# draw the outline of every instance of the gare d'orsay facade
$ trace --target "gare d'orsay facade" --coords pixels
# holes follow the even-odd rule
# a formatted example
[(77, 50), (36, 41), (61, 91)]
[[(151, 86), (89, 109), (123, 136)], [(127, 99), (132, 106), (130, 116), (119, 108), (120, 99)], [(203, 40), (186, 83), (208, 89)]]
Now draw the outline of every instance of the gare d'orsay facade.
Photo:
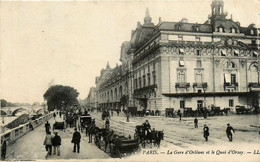
[(166, 108), (173, 108), (176, 110), (186, 107), (192, 108), (217, 106), (223, 108), (230, 108), (234, 110), (235, 106), (238, 105), (249, 107), (258, 107), (260, 87), (259, 80), (259, 31), (253, 23), (247, 27), (242, 27), (239, 22), (226, 18), (227, 14), (224, 10), (224, 2), (221, 0), (214, 0), (211, 5), (211, 14), (206, 22), (201, 24), (197, 23), (189, 23), (187, 19), (183, 19), (179, 22), (165, 22), (160, 20), (156, 26), (153, 22), (147, 9), (143, 24), (137, 22), (137, 28), (131, 33), (131, 40), (123, 43), (121, 47), (121, 52), (120, 61), (123, 63), (111, 69), (109, 65), (104, 69), (102, 69), (99, 77), (96, 77), (96, 92), (95, 102), (97, 107), (115, 109), (124, 107), (137, 107), (137, 109), (158, 110), (163, 113)]

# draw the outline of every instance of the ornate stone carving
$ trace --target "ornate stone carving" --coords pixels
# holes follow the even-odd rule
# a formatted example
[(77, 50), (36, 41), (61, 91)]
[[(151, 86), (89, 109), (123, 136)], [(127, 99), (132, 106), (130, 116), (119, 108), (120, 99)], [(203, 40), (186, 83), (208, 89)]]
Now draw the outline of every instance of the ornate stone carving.
[(220, 59), (218, 58), (215, 59), (215, 63), (218, 67), (220, 63)]
[(245, 58), (241, 58), (240, 61), (240, 65), (241, 63), (242, 69), (244, 67), (246, 63), (246, 59)]

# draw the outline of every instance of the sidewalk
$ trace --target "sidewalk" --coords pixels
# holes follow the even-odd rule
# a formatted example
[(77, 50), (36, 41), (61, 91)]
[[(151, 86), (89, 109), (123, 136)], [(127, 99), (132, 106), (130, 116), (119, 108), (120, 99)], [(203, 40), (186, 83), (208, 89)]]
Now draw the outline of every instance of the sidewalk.
[[(72, 135), (74, 131), (74, 129), (72, 128), (68, 128), (65, 132), (63, 131), (59, 131), (58, 129), (58, 134), (60, 135), (62, 140), (62, 144), (60, 148), (61, 152), (60, 156), (55, 155), (47, 156), (46, 157), (47, 153), (43, 144), (45, 137), (45, 129), (44, 124), (43, 124), (38, 127), (33, 130), (34, 131), (29, 132), (25, 135), (12, 144), (7, 147), (7, 156), (6, 160), (32, 160), (55, 159), (105, 159), (110, 158), (108, 155), (101, 150), (96, 147), (94, 143), (88, 143), (88, 139), (85, 134), (81, 134), (80, 153), (73, 153), (73, 145), (71, 142)], [(54, 123), (54, 118), (53, 118), (49, 120), (51, 127), (51, 130)], [(56, 117), (59, 122), (60, 118), (58, 116)]]

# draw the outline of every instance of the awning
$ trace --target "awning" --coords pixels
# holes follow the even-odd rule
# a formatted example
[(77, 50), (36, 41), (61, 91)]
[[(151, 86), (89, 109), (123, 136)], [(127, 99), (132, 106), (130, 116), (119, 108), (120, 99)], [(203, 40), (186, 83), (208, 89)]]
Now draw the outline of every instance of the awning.
[(184, 51), (185, 50), (181, 48), (180, 50), (179, 48), (179, 53), (183, 53)]
[(230, 74), (226, 73), (224, 75), (224, 82), (226, 83), (230, 83), (231, 81)]
[(221, 54), (224, 55), (226, 55), (226, 51), (225, 50), (221, 50)]
[(182, 66), (184, 66), (184, 61), (179, 61), (179, 65)]

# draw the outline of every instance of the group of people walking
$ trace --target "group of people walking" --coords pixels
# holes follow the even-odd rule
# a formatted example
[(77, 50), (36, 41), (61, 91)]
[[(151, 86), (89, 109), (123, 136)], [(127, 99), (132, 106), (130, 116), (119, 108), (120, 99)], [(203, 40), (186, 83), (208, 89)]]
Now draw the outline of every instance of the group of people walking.
[[(233, 133), (235, 133), (235, 131), (232, 126), (231, 127), (229, 123), (227, 124), (226, 133), (227, 137), (231, 143), (233, 140)], [(203, 132), (203, 136), (205, 139), (205, 141), (208, 141), (208, 136), (210, 135), (209, 131), (209, 127), (205, 124), (204, 123)], [(197, 128), (198, 128), (198, 120), (196, 117), (194, 120), (194, 127)]]
[(53, 148), (53, 154), (55, 155), (57, 150), (57, 155), (60, 156), (60, 150), (61, 142), (61, 138), (58, 134), (58, 132), (54, 132), (54, 136), (51, 135), (51, 127), (49, 122), (48, 121), (45, 123), (45, 127), (46, 135), (44, 141), (45, 148), (48, 153), (49, 157), (52, 153), (52, 146)]

